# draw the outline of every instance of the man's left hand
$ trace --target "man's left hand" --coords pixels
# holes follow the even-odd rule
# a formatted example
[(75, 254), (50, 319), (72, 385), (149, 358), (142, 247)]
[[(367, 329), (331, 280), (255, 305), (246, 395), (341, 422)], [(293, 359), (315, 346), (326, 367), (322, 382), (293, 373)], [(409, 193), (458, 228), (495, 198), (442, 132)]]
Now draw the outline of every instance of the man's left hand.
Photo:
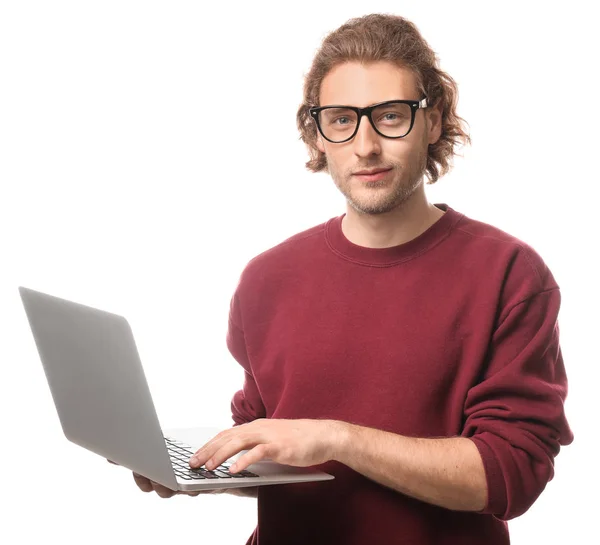
[(242, 450), (249, 450), (230, 467), (230, 471), (236, 473), (245, 469), (250, 465), (264, 459), (269, 459), (275, 462), (292, 466), (303, 467), (321, 464), (333, 459), (341, 439), (341, 422), (329, 420), (295, 419), (270, 419), (263, 418), (222, 431), (197, 451), (190, 460), (190, 465), (194, 468), (204, 465), (210, 471)]

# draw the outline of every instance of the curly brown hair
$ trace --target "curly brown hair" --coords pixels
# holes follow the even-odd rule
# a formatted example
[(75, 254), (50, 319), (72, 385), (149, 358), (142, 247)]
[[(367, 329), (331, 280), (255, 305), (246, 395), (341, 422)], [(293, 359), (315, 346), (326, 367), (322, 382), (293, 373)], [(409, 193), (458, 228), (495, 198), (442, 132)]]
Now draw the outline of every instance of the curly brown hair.
[(327, 158), (316, 146), (317, 127), (309, 113), (309, 108), (319, 105), (319, 96), (321, 84), (326, 75), (335, 67), (346, 62), (355, 61), (362, 63), (388, 61), (400, 67), (409, 69), (415, 74), (418, 88), (428, 100), (429, 107), (437, 105), (441, 100), (442, 112), (442, 131), (437, 143), (429, 145), (426, 170), (427, 184), (432, 184), (449, 171), (456, 146), (461, 142), (463, 146), (472, 141), (462, 126), (466, 122), (456, 114), (458, 91), (456, 82), (447, 74), (439, 69), (436, 55), (413, 23), (400, 16), (388, 14), (372, 14), (351, 19), (325, 38), (316, 54), (309, 72), (305, 75), (303, 101), (297, 112), (297, 125), (300, 132), (300, 138), (307, 146), (310, 158), (305, 165), (307, 169), (313, 172), (327, 171)]

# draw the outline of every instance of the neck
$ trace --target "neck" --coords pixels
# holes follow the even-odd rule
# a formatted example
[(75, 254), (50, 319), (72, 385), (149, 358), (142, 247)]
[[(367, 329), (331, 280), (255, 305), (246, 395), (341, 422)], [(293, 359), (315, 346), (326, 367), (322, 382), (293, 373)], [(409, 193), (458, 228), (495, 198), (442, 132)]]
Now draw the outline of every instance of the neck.
[(371, 248), (386, 248), (401, 245), (415, 238), (425, 231), (446, 213), (427, 201), (422, 184), (408, 200), (393, 210), (382, 214), (363, 214), (348, 205), (347, 212), (342, 221), (342, 231), (348, 240), (356, 245)]

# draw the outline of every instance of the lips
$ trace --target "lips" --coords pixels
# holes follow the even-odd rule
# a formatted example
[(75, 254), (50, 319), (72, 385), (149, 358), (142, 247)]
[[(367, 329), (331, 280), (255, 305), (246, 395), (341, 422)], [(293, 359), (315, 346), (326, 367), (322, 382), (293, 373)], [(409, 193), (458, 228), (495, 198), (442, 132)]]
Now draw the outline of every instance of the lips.
[(381, 172), (385, 172), (391, 170), (390, 168), (378, 168), (380, 169), (366, 170), (365, 170), (353, 173), (356, 175), (373, 175)]
[(361, 171), (364, 172), (372, 172), (368, 174), (364, 174), (356, 173), (355, 177), (362, 182), (370, 183), (373, 182), (378, 182), (384, 180), (392, 169), (374, 169), (371, 171)]

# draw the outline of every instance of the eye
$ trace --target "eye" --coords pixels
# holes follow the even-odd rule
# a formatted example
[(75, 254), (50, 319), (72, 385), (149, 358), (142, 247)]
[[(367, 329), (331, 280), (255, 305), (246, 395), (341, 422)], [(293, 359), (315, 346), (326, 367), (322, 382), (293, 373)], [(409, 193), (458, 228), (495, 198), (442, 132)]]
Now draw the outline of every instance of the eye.
[(321, 119), (321, 123), (334, 129), (345, 129), (356, 123), (356, 113), (346, 108), (329, 108), (323, 111)]
[[(341, 116), (343, 117), (338, 117), (338, 118), (333, 120), (332, 123), (335, 123), (339, 121), (345, 120), (350, 121), (350, 120), (351, 119), (346, 116)], [(348, 123), (338, 123), (342, 125), (347, 124)]]
[(411, 114), (410, 106), (404, 103), (392, 103), (390, 104), (385, 104), (380, 106), (373, 111), (373, 119), (375, 119), (377, 124), (381, 124), (385, 126), (396, 126), (403, 125), (410, 122)]
[(397, 112), (387, 112), (383, 114), (378, 118), (378, 122), (382, 121), (387, 122), (395, 122), (404, 120), (409, 118), (407, 116), (401, 113)]

